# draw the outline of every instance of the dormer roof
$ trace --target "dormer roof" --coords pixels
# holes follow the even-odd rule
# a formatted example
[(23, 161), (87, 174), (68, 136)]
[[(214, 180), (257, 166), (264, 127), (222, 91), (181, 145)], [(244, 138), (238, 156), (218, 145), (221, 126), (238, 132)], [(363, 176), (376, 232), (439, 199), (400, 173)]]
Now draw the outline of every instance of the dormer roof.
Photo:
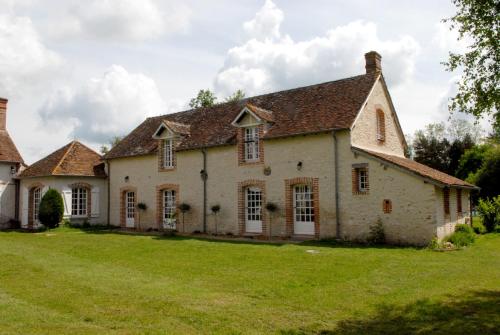
[(163, 120), (157, 129), (153, 134), (153, 139), (160, 139), (182, 135), (183, 136), (190, 136), (190, 125), (183, 124), (178, 122), (176, 122), (169, 120)]
[(265, 122), (273, 122), (274, 120), (272, 112), (268, 110), (261, 108), (249, 103), (247, 103), (241, 111), (236, 117), (231, 124), (236, 127), (240, 127), (241, 125), (240, 123), (246, 115), (250, 115), (254, 119), (257, 124), (261, 124)]

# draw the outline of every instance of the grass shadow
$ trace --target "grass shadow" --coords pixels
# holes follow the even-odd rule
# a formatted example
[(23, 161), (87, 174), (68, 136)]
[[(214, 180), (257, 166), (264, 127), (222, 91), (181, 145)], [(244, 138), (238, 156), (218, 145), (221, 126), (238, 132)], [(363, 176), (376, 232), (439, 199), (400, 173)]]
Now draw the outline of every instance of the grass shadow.
[(417, 250), (424, 249), (427, 247), (421, 246), (404, 245), (390, 244), (373, 244), (350, 241), (328, 239), (326, 240), (312, 240), (301, 242), (300, 245), (305, 246), (317, 247), (338, 248), (366, 249), (408, 249)]
[(289, 330), (283, 330), (278, 333), (285, 335), (311, 334), (324, 335), (355, 335), (359, 334), (388, 335), (404, 334), (409, 335), (430, 335), (479, 334), (483, 335), (500, 334), (500, 291), (496, 290), (470, 291), (462, 297), (447, 297), (441, 301), (420, 300), (404, 306), (386, 305), (379, 305), (373, 315), (363, 318), (353, 318), (340, 321), (335, 328), (330, 330), (310, 331), (305, 329)]

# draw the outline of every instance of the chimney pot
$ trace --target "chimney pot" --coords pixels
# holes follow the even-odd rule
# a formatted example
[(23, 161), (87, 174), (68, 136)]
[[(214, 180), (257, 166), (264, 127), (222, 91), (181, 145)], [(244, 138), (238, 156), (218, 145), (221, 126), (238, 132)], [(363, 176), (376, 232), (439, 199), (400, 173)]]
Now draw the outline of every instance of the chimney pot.
[(0, 98), (0, 130), (6, 130), (6, 120), (7, 106), (8, 100), (3, 98)]
[(368, 74), (375, 73), (379, 73), (382, 71), (381, 62), (381, 55), (375, 51), (371, 51), (365, 54), (365, 56), (366, 66), (365, 64), (366, 73)]

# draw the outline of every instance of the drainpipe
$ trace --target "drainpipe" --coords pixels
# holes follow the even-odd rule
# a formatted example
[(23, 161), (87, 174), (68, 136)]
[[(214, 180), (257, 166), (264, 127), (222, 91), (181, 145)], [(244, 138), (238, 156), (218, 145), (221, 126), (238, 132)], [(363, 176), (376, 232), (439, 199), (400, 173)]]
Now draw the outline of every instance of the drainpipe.
[(207, 233), (207, 180), (208, 176), (207, 171), (207, 153), (206, 148), (202, 148), (201, 153), (202, 151), (203, 159), (203, 168), (200, 172), (201, 177), (203, 182), (203, 233)]
[(338, 142), (335, 129), (334, 131), (333, 129), (332, 134), (334, 142), (334, 168), (335, 190), (335, 204), (336, 226), (336, 238), (339, 239), (341, 238), (341, 230), (339, 212), (340, 205), (339, 204), (339, 186), (338, 163)]
[(107, 170), (107, 224), (109, 227), (110, 223), (110, 208), (111, 192), (110, 194), (111, 187), (110, 182), (111, 184), (111, 169), (109, 160), (106, 160)]

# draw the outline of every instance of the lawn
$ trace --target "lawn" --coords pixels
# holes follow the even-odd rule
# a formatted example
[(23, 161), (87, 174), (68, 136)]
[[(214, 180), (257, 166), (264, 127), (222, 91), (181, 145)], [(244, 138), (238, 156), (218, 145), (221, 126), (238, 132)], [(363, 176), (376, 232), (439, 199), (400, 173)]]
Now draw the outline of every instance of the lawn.
[(48, 233), (0, 232), (0, 334), (195, 334), (199, 333), (228, 334), (498, 334), (500, 327), (500, 234), (481, 235), (472, 247), (460, 251), (440, 252), (411, 248), (374, 248), (337, 246), (323, 243), (273, 245), (214, 241), (190, 238), (129, 235), (107, 232), (82, 231), (77, 229), (60, 228)]

